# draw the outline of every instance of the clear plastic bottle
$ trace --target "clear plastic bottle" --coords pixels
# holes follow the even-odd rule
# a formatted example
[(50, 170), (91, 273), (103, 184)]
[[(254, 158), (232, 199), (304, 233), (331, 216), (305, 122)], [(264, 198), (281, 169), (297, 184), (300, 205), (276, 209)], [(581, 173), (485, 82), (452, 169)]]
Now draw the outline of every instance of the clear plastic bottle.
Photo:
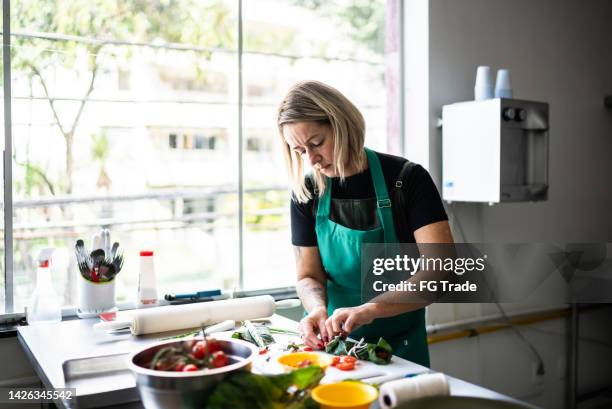
[(30, 299), (27, 310), (27, 318), (28, 324), (49, 323), (60, 322), (62, 317), (61, 314), (61, 300), (54, 291), (51, 278), (51, 258), (54, 248), (45, 248), (39, 253), (36, 280), (36, 287)]
[(157, 304), (157, 298), (156, 281), (153, 255), (153, 251), (145, 250), (140, 252), (140, 268), (138, 292), (138, 303), (140, 306), (153, 305)]

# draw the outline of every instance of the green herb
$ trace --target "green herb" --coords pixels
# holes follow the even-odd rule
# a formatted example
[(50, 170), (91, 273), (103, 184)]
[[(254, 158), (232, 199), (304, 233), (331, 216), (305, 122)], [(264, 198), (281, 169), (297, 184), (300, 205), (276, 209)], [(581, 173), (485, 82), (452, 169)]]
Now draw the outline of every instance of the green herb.
[(297, 331), (288, 330), (280, 328), (274, 327), (268, 327), (269, 332), (272, 334), (280, 334), (296, 336), (300, 336), (300, 333), (296, 332)]
[(165, 347), (156, 352), (149, 366), (152, 370), (160, 370), (169, 371), (176, 366), (177, 363), (181, 362), (198, 364), (199, 362), (191, 357), (185, 347)]
[(364, 342), (363, 339), (358, 342), (343, 339), (339, 336), (336, 336), (333, 340), (328, 343), (325, 348), (325, 352), (335, 355), (351, 355), (357, 357), (358, 359), (370, 361), (380, 365), (388, 364), (391, 360), (392, 354), (392, 348), (387, 341), (382, 338), (380, 338), (376, 344)]
[(245, 320), (243, 323), (248, 332), (248, 333), (255, 342), (256, 345), (260, 348), (266, 348), (268, 344), (267, 342), (263, 340), (262, 335), (267, 333), (272, 340), (272, 344), (274, 340), (267, 330), (267, 327), (260, 328), (256, 328), (251, 321)]
[(184, 338), (191, 336), (196, 335), (202, 331), (198, 329), (199, 330), (196, 330), (180, 334), (177, 335), (164, 338), (161, 338), (160, 341), (175, 339), (179, 339)]
[(243, 325), (236, 331), (232, 334), (232, 338), (241, 339), (254, 344), (261, 348), (264, 348), (269, 345), (275, 343), (275, 341), (268, 328), (268, 327), (262, 324), (253, 324), (249, 322), (250, 325)]
[(311, 399), (310, 392), (320, 381), (324, 374), (323, 370), (315, 365), (298, 369), (286, 374), (274, 375), (259, 375), (243, 371), (235, 372), (229, 375), (220, 383), (216, 386), (207, 403), (206, 408), (211, 409), (223, 409), (227, 408), (238, 409), (278, 409), (282, 408), (293, 409), (313, 409), (319, 406)]
[(288, 344), (285, 350), (287, 351), (294, 352), (298, 352), (303, 345), (304, 347), (304, 344), (297, 344), (293, 342)]

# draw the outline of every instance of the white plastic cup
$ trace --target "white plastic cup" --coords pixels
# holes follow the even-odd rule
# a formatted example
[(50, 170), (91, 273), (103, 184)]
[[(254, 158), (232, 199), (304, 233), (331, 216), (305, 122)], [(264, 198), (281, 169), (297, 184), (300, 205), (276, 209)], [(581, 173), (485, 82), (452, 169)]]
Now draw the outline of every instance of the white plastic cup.
[(491, 70), (490, 66), (478, 66), (476, 76), (474, 91), (474, 97), (476, 101), (480, 101), (489, 99), (493, 98), (494, 94)]
[(495, 98), (512, 98), (513, 94), (510, 75), (510, 71), (507, 69), (499, 69), (497, 72), (496, 82), (495, 89)]
[(110, 311), (115, 308), (115, 280), (104, 282), (93, 282), (86, 279), (78, 273), (79, 288), (78, 286), (78, 301), (76, 313), (78, 317), (83, 318), (95, 317), (101, 313)]

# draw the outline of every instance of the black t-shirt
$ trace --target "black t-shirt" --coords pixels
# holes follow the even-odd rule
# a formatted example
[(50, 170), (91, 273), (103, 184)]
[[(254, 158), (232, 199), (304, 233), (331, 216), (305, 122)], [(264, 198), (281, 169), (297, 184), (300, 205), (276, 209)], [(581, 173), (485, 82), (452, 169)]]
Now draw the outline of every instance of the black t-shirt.
[[(448, 219), (436, 187), (428, 172), (421, 165), (414, 165), (410, 171), (405, 174), (400, 188), (396, 187), (397, 179), (407, 159), (392, 155), (376, 152), (379, 158), (390, 198), (392, 202), (392, 212), (398, 240), (405, 243), (415, 242), (413, 232), (423, 226)], [(331, 178), (332, 194), (330, 213), (330, 219), (352, 229), (367, 230), (377, 227), (380, 223), (376, 211), (376, 197), (369, 167), (361, 173), (345, 178), (344, 183), (340, 183), (340, 178)], [(305, 203), (298, 203), (295, 199), (291, 199), (291, 225), (293, 245), (305, 247), (317, 246), (317, 239), (315, 231), (315, 221), (318, 200), (313, 193), (314, 198)], [(401, 189), (404, 207), (400, 209), (397, 205), (397, 189)], [(314, 187), (313, 181), (307, 177), (306, 186), (312, 194)], [(400, 219), (399, 212), (403, 212), (404, 222)], [(397, 228), (407, 224), (407, 229)], [(354, 199), (364, 199), (357, 203)]]

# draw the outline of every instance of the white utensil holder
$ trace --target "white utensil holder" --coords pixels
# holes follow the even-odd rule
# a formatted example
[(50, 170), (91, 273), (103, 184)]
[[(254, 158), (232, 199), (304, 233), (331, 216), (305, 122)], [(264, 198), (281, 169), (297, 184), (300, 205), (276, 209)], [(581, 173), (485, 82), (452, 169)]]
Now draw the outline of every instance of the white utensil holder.
[(115, 280), (104, 282), (92, 282), (79, 275), (78, 301), (76, 313), (79, 318), (87, 318), (94, 317), (101, 313), (110, 311), (115, 308)]

